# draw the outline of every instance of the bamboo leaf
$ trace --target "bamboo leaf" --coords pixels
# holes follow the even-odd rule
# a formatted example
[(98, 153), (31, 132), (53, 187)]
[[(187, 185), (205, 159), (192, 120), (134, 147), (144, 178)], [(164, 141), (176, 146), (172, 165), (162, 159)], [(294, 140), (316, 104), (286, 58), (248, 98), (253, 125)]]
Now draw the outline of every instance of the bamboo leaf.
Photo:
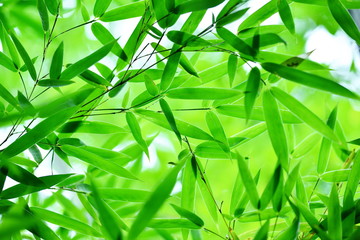
[(57, 132), (62, 133), (89, 133), (102, 134), (123, 133), (127, 133), (128, 131), (123, 128), (116, 125), (105, 122), (95, 121), (70, 121), (72, 122), (68, 122), (56, 130)]
[(354, 99), (360, 99), (358, 95), (352, 92), (346, 88), (337, 83), (333, 81), (313, 74), (307, 73), (297, 69), (289, 67), (274, 63), (262, 63), (262, 66), (265, 70), (278, 75), (281, 77), (300, 84), (332, 93), (338, 95)]
[(151, 194), (149, 198), (144, 204), (142, 208), (136, 217), (129, 231), (128, 235), (128, 239), (131, 240), (137, 239), (140, 234), (145, 228), (164, 203), (169, 196), (171, 192), (175, 185), (178, 174), (182, 168), (188, 158), (187, 159), (188, 154), (186, 154), (167, 175)]
[(271, 90), (272, 94), (286, 107), (293, 113), (311, 127), (329, 139), (334, 141), (337, 143), (341, 144), (338, 139), (338, 138), (330, 127), (327, 125), (318, 117), (301, 103), (293, 97), (278, 88), (274, 87)]
[(247, 55), (251, 57), (256, 55), (256, 52), (248, 45), (234, 34), (225, 28), (221, 27), (222, 28), (217, 28), (217, 32), (222, 39), (223, 39), (234, 48), (241, 53)]
[[(179, 131), (181, 134), (192, 138), (206, 140), (213, 140), (213, 139), (209, 134), (205, 132), (201, 129), (186, 122), (182, 121), (178, 119), (174, 119), (176, 120), (177, 127)], [(148, 110), (138, 109), (134, 112), (138, 114), (139, 114), (150, 121), (162, 127), (172, 131), (172, 129), (167, 120), (166, 117), (159, 113), (154, 112)]]
[(259, 197), (254, 179), (252, 177), (249, 169), (245, 161), (241, 155), (237, 154), (237, 159), (238, 167), (241, 178), (246, 190), (247, 194), (249, 195), (250, 201), (252, 204), (254, 208), (258, 208), (259, 202)]
[(344, 210), (347, 210), (352, 208), (354, 204), (354, 198), (360, 179), (360, 175), (358, 174), (360, 170), (360, 154), (358, 151), (355, 156), (353, 161), (353, 165), (347, 182), (344, 195), (343, 204)]
[(2, 98), (6, 101), (11, 105), (16, 108), (19, 112), (22, 112), (23, 110), (20, 106), (20, 104), (16, 98), (0, 83), (0, 97)]
[(339, 170), (334, 170), (325, 172), (319, 177), (323, 180), (327, 182), (332, 182), (336, 183), (341, 182), (345, 182), (347, 181), (351, 171), (350, 169), (341, 169)]
[[(116, 38), (112, 35), (110, 31), (101, 24), (97, 22), (96, 22), (92, 24), (91, 27), (92, 32), (97, 39), (104, 45), (105, 45), (111, 42), (114, 42), (113, 48), (111, 50), (112, 54), (113, 53), (120, 58), (125, 61), (127, 61), (127, 57), (124, 51), (121, 47), (119, 43), (117, 42)], [(99, 0), (98, 2), (102, 2), (103, 1)]]
[(346, 33), (359, 44), (360, 44), (360, 33), (355, 22), (354, 21), (346, 8), (341, 1), (337, 0), (327, 0), (327, 3), (331, 13), (336, 21), (345, 32)]
[(111, 50), (114, 45), (115, 42), (110, 42), (99, 49), (93, 53), (71, 65), (66, 69), (62, 72), (60, 78), (66, 80), (70, 80), (80, 74), (99, 61), (107, 55)]
[(95, 17), (101, 17), (105, 12), (109, 6), (112, 1), (113, 0), (96, 0), (93, 11)]
[(16, 69), (13, 61), (2, 52), (0, 52), (0, 65), (1, 65), (13, 72), (17, 72), (17, 69)]
[[(139, 17), (143, 15), (145, 10), (145, 2), (143, 1), (140, 1), (136, 2), (121, 6), (117, 8), (111, 10), (107, 12), (100, 17), (100, 20), (105, 22), (109, 22), (121, 20), (128, 19), (136, 17)], [(101, 2), (101, 0), (98, 1)]]
[(45, 0), (45, 3), (49, 11), (52, 15), (56, 15), (58, 13), (58, 9), (59, 5), (60, 5), (59, 0)]
[(127, 124), (128, 124), (134, 138), (141, 147), (148, 157), (149, 157), (148, 147), (145, 141), (142, 136), (140, 127), (138, 122), (135, 116), (132, 112), (126, 112), (126, 118)]
[(46, 6), (44, 0), (37, 0), (37, 7), (42, 23), (43, 29), (45, 32), (48, 31), (49, 27), (49, 18)]
[(278, 0), (277, 3), (277, 5), (280, 17), (281, 17), (282, 21), (288, 30), (293, 34), (295, 33), (295, 26), (291, 11), (291, 10), (287, 1), (288, 0)]
[(198, 216), (194, 213), (176, 205), (172, 204), (170, 204), (178, 214), (182, 217), (186, 218), (192, 222), (193, 223), (200, 227), (203, 227), (204, 225), (204, 221)]
[[(233, 117), (246, 119), (246, 113), (245, 106), (241, 105), (233, 104), (224, 104), (226, 105), (221, 105), (216, 108), (217, 111), (221, 114), (222, 114)], [(281, 116), (284, 123), (288, 123), (295, 124), (302, 123), (302, 121), (295, 116), (290, 112), (289, 111), (280, 109), (279, 111), (280, 111)], [(263, 107), (253, 107), (252, 112), (252, 113), (249, 119), (263, 121), (265, 121), (264, 115), (264, 111)]]
[(225, 1), (223, 0), (214, 0), (210, 1), (194, 0), (190, 0), (192, 1), (187, 1), (179, 4), (173, 11), (179, 14), (182, 14), (190, 12), (205, 10), (216, 6)]
[(212, 45), (211, 43), (207, 41), (202, 38), (185, 32), (179, 31), (169, 31), (167, 34), (167, 38), (168, 36), (169, 40), (177, 44), (185, 46), (200, 47), (204, 47)]
[(206, 122), (209, 129), (211, 133), (215, 140), (219, 141), (219, 143), (221, 147), (226, 152), (230, 152), (228, 140), (226, 136), (225, 132), (221, 123), (219, 119), (216, 114), (211, 111), (208, 111), (206, 114)]
[(150, 194), (150, 192), (142, 190), (133, 189), (129, 189), (109, 188), (99, 188), (98, 191), (102, 198), (105, 199), (120, 201), (131, 202), (143, 202), (147, 199)]
[(177, 127), (176, 122), (170, 107), (167, 102), (163, 99), (160, 99), (159, 103), (160, 103), (161, 108), (172, 130), (173, 130), (179, 141), (181, 144), (181, 135)]
[(261, 226), (261, 227), (256, 234), (254, 238), (254, 240), (267, 240), (268, 236), (269, 229), (269, 225), (270, 221), (268, 219), (265, 224)]
[(74, 81), (67, 80), (51, 79), (43, 79), (45, 80), (40, 80), (38, 83), (39, 86), (46, 87), (60, 87), (67, 86), (74, 83)]
[(338, 196), (338, 190), (336, 185), (334, 182), (330, 195), (330, 199), (328, 209), (328, 233), (330, 237), (331, 235), (331, 239), (335, 240), (338, 239), (342, 239), (342, 225), (341, 208)]
[(239, 25), (238, 30), (239, 31), (256, 26), (258, 26), (264, 21), (270, 17), (278, 11), (276, 1), (270, 1), (268, 2), (253, 13), (248, 17)]
[(87, 163), (104, 171), (108, 172), (117, 176), (130, 179), (137, 180), (137, 178), (130, 172), (124, 168), (113, 162), (105, 159), (89, 151), (85, 148), (72, 146), (70, 145), (64, 145), (60, 147), (62, 151), (69, 155), (77, 158)]
[(74, 230), (74, 231), (90, 236), (99, 237), (103, 236), (93, 228), (88, 225), (76, 220), (61, 214), (56, 213), (42, 208), (36, 207), (32, 207), (29, 209), (43, 220), (51, 223), (65, 228)]
[(146, 88), (150, 95), (151, 94), (153, 96), (157, 96), (159, 94), (159, 90), (157, 86), (153, 81), (148, 75), (146, 75), (144, 76), (145, 80), (145, 84)]
[(298, 234), (299, 224), (299, 218), (297, 217), (295, 217), (291, 225), (275, 239), (278, 240), (296, 240)]
[(148, 225), (148, 227), (158, 229), (172, 229), (176, 228), (189, 229), (200, 229), (200, 226), (197, 225), (188, 220), (184, 219), (153, 219)]
[(200, 99), (207, 100), (224, 99), (241, 95), (241, 91), (231, 89), (223, 88), (202, 88), (199, 87), (195, 88), (178, 88), (169, 90), (166, 94), (167, 97), (177, 99), (192, 99), (196, 100)]
[(165, 66), (165, 68), (162, 75), (160, 85), (161, 90), (167, 90), (171, 85), (173, 81), (176, 71), (177, 70), (181, 55), (181, 52), (177, 46), (175, 45), (171, 51), (170, 56)]
[(230, 85), (230, 87), (232, 87), (236, 74), (238, 61), (238, 57), (236, 55), (230, 54), (228, 60), (228, 73)]
[(64, 44), (65, 43), (61, 42), (58, 47), (54, 53), (51, 63), (50, 68), (50, 78), (53, 79), (57, 79), (60, 77), (62, 69), (63, 61), (64, 48)]
[(287, 140), (281, 117), (279, 112), (277, 103), (269, 90), (266, 90), (263, 94), (263, 100), (264, 114), (271, 142), (278, 159), (282, 166), (286, 169), (288, 168), (289, 155), (288, 151)]
[[(331, 142), (329, 139), (325, 138), (323, 138), (321, 143), (319, 155), (318, 159), (317, 172), (320, 174), (324, 173), (326, 170), (328, 163), (330, 155)], [(337, 107), (335, 107), (330, 114), (328, 120), (327, 119), (327, 124), (330, 128), (334, 130), (336, 122), (337, 114)]]
[(251, 114), (256, 98), (257, 97), (260, 85), (260, 80), (261, 78), (259, 69), (256, 67), (254, 67), (250, 72), (246, 87), (245, 98), (244, 102), (245, 104), (246, 118), (247, 120), (250, 118)]
[(65, 109), (51, 116), (37, 124), (36, 126), (20, 137), (2, 151), (0, 155), (3, 159), (7, 159), (15, 156), (24, 151), (38, 142), (44, 138), (55, 130), (64, 123), (77, 111), (78, 107), (70, 107), (72, 108)]
[(61, 174), (59, 175), (54, 175), (39, 177), (39, 179), (43, 182), (42, 186), (31, 186), (23, 184), (18, 184), (6, 189), (5, 190), (1, 192), (0, 197), (2, 199), (8, 199), (20, 197), (25, 195), (43, 190), (51, 187), (71, 176), (73, 174)]
[(114, 239), (119, 240), (123, 239), (121, 230), (120, 229), (118, 222), (117, 222), (113, 212), (111, 210), (102, 199), (95, 185), (94, 184), (93, 179), (91, 179), (92, 195), (94, 199), (95, 205), (95, 207), (99, 215), (99, 218), (102, 225), (109, 238), (110, 239)]
[(11, 34), (11, 37), (16, 47), (28, 70), (32, 79), (35, 81), (37, 78), (37, 74), (34, 66), (32, 61), (23, 45), (21, 43), (14, 34)]

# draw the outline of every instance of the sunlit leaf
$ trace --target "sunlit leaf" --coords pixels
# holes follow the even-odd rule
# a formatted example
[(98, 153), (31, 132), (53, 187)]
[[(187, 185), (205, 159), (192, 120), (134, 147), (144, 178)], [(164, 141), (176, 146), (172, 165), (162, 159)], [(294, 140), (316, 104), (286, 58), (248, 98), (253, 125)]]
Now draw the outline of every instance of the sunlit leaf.
[(100, 17), (104, 14), (106, 10), (109, 6), (112, 0), (97, 0), (95, 3), (93, 11), (95, 17)]
[(57, 79), (60, 77), (62, 69), (63, 62), (64, 46), (63, 42), (61, 42), (58, 47), (54, 53), (51, 63), (50, 68), (50, 72), (49, 72), (51, 80), (52, 79)]
[(295, 26), (291, 11), (291, 10), (287, 1), (288, 0), (278, 0), (277, 3), (277, 5), (280, 17), (281, 17), (282, 21), (288, 30), (293, 34), (295, 33)]
[(127, 112), (126, 114), (126, 118), (127, 124), (128, 124), (134, 138), (138, 143), (149, 158), (149, 154), (148, 147), (145, 141), (142, 136), (141, 130), (138, 122), (135, 116), (132, 112)]
[[(136, 2), (125, 5), (119, 7), (106, 12), (100, 18), (101, 21), (108, 22), (116, 21), (126, 19), (142, 16), (145, 10), (145, 5), (144, 1), (140, 1)], [(98, 2), (102, 2), (101, 0)]]

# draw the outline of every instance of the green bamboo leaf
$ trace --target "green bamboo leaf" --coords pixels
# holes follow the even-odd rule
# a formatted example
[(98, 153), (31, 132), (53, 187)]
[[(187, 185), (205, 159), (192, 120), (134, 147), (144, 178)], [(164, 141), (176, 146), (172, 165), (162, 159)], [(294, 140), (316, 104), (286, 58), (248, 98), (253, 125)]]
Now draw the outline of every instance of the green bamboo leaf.
[(24, 111), (27, 114), (33, 116), (36, 114), (36, 111), (34, 107), (26, 97), (19, 91), (17, 96), (20, 106)]
[(256, 52), (248, 45), (234, 34), (225, 28), (221, 27), (222, 28), (217, 28), (217, 32), (221, 38), (225, 40), (225, 41), (239, 52), (251, 57), (256, 55)]
[(181, 144), (181, 135), (177, 127), (176, 122), (170, 107), (166, 101), (167, 100), (162, 99), (161, 98), (159, 102), (161, 107), (161, 108), (172, 130), (173, 130), (179, 141)]
[(271, 178), (268, 182), (260, 198), (259, 203), (259, 208), (260, 210), (264, 210), (268, 205), (271, 200), (274, 196), (276, 191), (279, 184), (281, 171), (281, 165), (278, 165), (275, 170)]
[(85, 70), (84, 72), (80, 74), (79, 78), (80, 78), (89, 84), (94, 86), (103, 90), (112, 85), (105, 79), (101, 76), (94, 72), (89, 70)]
[[(235, 21), (241, 18), (249, 9), (250, 8), (244, 8), (232, 13), (225, 16), (221, 17), (221, 19), (217, 20), (216, 25), (216, 27), (222, 27)], [(229, 3), (231, 2), (230, 0)], [(218, 17), (219, 19), (219, 16)]]
[[(241, 105), (231, 104), (224, 104), (226, 105), (221, 105), (215, 108), (221, 114), (233, 117), (246, 119), (246, 113), (245, 106)], [(285, 123), (298, 124), (303, 122), (296, 117), (290, 112), (286, 110), (280, 109), (280, 113), (283, 121)], [(249, 119), (263, 121), (265, 121), (264, 115), (264, 111), (263, 107), (253, 107), (252, 112), (252, 113)]]
[(102, 170), (120, 177), (137, 180), (137, 178), (130, 172), (124, 168), (113, 162), (105, 159), (89, 151), (85, 148), (72, 146), (70, 145), (64, 145), (60, 147), (65, 153), (69, 155), (77, 158), (89, 164)]
[(129, 127), (131, 131), (134, 138), (141, 147), (148, 157), (149, 157), (148, 147), (145, 141), (142, 136), (140, 127), (138, 122), (135, 116), (132, 112), (126, 112), (126, 120)]
[(289, 155), (286, 136), (281, 117), (278, 107), (277, 103), (270, 91), (271, 90), (266, 90), (263, 94), (263, 100), (264, 114), (267, 126), (270, 139), (275, 152), (281, 165), (286, 169), (288, 168)]
[(155, 96), (157, 96), (159, 94), (159, 90), (157, 86), (149, 76), (145, 74), (144, 78), (145, 80), (145, 84), (146, 88), (150, 95)]
[(107, 234), (109, 239), (119, 240), (123, 239), (121, 230), (119, 226), (118, 222), (116, 218), (116, 214), (112, 210), (103, 200), (95, 185), (94, 186), (94, 181), (91, 177), (92, 196), (94, 200), (94, 206), (98, 212), (100, 221), (104, 229)]
[(209, 129), (212, 135), (216, 141), (219, 141), (219, 144), (224, 151), (226, 152), (230, 152), (229, 143), (222, 125), (219, 119), (216, 114), (211, 111), (208, 111), (206, 114), (206, 122)]
[(113, 0), (96, 0), (93, 11), (95, 17), (101, 17), (105, 12), (109, 6), (112, 1)]
[(345, 182), (347, 181), (351, 171), (350, 169), (341, 169), (339, 170), (334, 170), (322, 173), (320, 177), (323, 180), (327, 182), (334, 182), (336, 183), (341, 182)]
[(0, 52), (0, 65), (1, 65), (13, 72), (17, 72), (17, 69), (16, 69), (13, 61), (2, 52)]
[(40, 218), (40, 219), (65, 228), (74, 230), (74, 231), (90, 236), (99, 237), (103, 236), (93, 228), (88, 225), (76, 220), (61, 214), (56, 213), (42, 208), (36, 207), (31, 207), (30, 210)]
[(71, 176), (73, 174), (62, 174), (58, 175), (54, 175), (39, 177), (39, 179), (43, 182), (43, 186), (31, 186), (23, 184), (18, 184), (6, 189), (5, 190), (1, 192), (0, 197), (2, 199), (6, 199), (17, 198), (31, 193), (38, 192), (42, 190), (47, 189)]
[(327, 125), (317, 116), (296, 99), (278, 88), (274, 87), (272, 88), (271, 89), (271, 93), (286, 107), (293, 113), (311, 127), (329, 139), (334, 141), (337, 143), (342, 144), (340, 143), (338, 138), (335, 134), (333, 130)]
[(45, 0), (45, 3), (49, 11), (52, 15), (56, 15), (58, 13), (58, 9), (59, 5), (60, 5), (59, 0)]
[[(229, 150), (226, 151), (218, 143), (211, 141), (207, 141), (209, 142), (204, 142), (196, 146), (194, 153), (199, 157), (209, 159), (230, 159)], [(232, 158), (237, 157), (233, 154), (235, 153), (230, 153)], [(245, 138), (242, 139), (245, 140)]]
[(298, 217), (295, 217), (291, 225), (283, 232), (277, 237), (276, 236), (276, 240), (296, 240), (298, 234), (299, 224), (300, 222)]
[(281, 77), (300, 84), (314, 88), (322, 90), (338, 95), (354, 99), (360, 99), (360, 97), (346, 88), (337, 83), (333, 81), (313, 74), (307, 73), (297, 69), (289, 67), (274, 63), (262, 63), (262, 66), (265, 70), (278, 75)]
[(49, 18), (46, 6), (44, 0), (37, 0), (37, 7), (42, 23), (43, 29), (45, 32), (48, 31), (49, 27)]
[(265, 224), (261, 226), (261, 227), (256, 234), (254, 238), (254, 240), (266, 240), (268, 239), (269, 225), (270, 221), (268, 219)]
[[(181, 134), (192, 138), (206, 140), (213, 140), (213, 138), (207, 133), (201, 129), (186, 122), (182, 121), (178, 119), (174, 119), (176, 120), (176, 124), (178, 129)], [(163, 114), (154, 112), (149, 110), (138, 109), (134, 111), (136, 112), (135, 113), (139, 114), (148, 120), (162, 127), (172, 131), (172, 129), (168, 122), (166, 118)]]
[(179, 4), (173, 11), (179, 14), (182, 14), (190, 12), (205, 10), (216, 6), (225, 1), (223, 0), (214, 0), (210, 1), (194, 0), (190, 0), (192, 1), (187, 1)]
[(348, 142), (348, 143), (356, 145), (360, 145), (360, 138), (356, 139), (355, 139)]
[(224, 99), (241, 95), (243, 93), (240, 91), (231, 89), (223, 88), (202, 88), (198, 87), (196, 88), (178, 88), (169, 90), (166, 94), (167, 97), (177, 99), (190, 99), (199, 100), (197, 99), (207, 100)]
[(204, 221), (198, 216), (194, 213), (176, 205), (172, 204), (170, 204), (178, 214), (182, 217), (186, 218), (192, 222), (193, 223), (200, 227), (203, 227), (204, 225)]
[[(86, 146), (82, 145), (80, 147), (85, 150), (92, 153), (97, 155), (103, 158), (104, 159), (111, 160), (112, 162), (122, 164), (118, 162), (120, 162), (123, 160), (131, 160), (132, 158), (128, 155), (125, 154), (121, 152), (114, 151), (107, 149), (103, 148), (99, 148), (90, 146)], [(59, 144), (61, 144), (61, 141), (59, 141)], [(63, 138), (62, 140), (64, 140)]]
[(93, 53), (71, 65), (66, 69), (62, 72), (60, 78), (66, 80), (70, 80), (80, 74), (99, 61), (107, 55), (111, 50), (114, 45), (114, 41), (105, 45)]
[(51, 80), (52, 79), (57, 79), (60, 77), (62, 69), (63, 61), (64, 48), (64, 44), (65, 43), (61, 42), (58, 47), (54, 53), (51, 63), (50, 68), (50, 72), (49, 72)]
[(137, 2), (136, 2), (121, 6), (117, 8), (111, 10), (107, 12), (100, 17), (100, 20), (105, 22), (109, 22), (127, 19), (137, 17), (139, 17), (143, 15), (145, 11), (145, 2), (143, 1), (139, 1)]
[(288, 0), (278, 0), (277, 3), (278, 10), (282, 21), (288, 30), (293, 34), (295, 33), (295, 26), (291, 11), (291, 10), (287, 1)]
[(78, 109), (78, 107), (70, 107), (70, 108), (62, 110), (37, 124), (36, 126), (20, 137), (2, 151), (0, 155), (3, 159), (7, 159), (17, 155), (35, 144), (44, 138), (55, 130), (60, 126), (66, 122)]
[(238, 167), (241, 178), (246, 190), (247, 194), (249, 195), (250, 201), (252, 204), (254, 208), (258, 208), (259, 202), (259, 197), (254, 179), (252, 178), (251, 173), (245, 161), (241, 155), (239, 154), (237, 154), (237, 159)]
[(296, 158), (300, 158), (305, 156), (306, 155), (319, 143), (320, 139), (319, 140), (320, 136), (315, 132), (311, 134), (310, 134), (305, 138), (298, 144), (295, 147), (291, 152), (292, 157), (296, 159)]
[(40, 80), (38, 83), (39, 86), (46, 87), (60, 87), (67, 86), (74, 83), (74, 81), (67, 80), (51, 79), (43, 79), (45, 80)]
[(167, 175), (163, 180), (156, 188), (152, 193), (149, 198), (144, 204), (142, 208), (136, 217), (129, 231), (128, 235), (128, 239), (131, 240), (137, 239), (140, 234), (145, 228), (164, 203), (169, 196), (171, 192), (175, 185), (178, 174), (183, 167), (187, 158), (188, 154), (186, 154)]
[(270, 17), (278, 11), (276, 1), (270, 1), (268, 2), (257, 10), (248, 17), (239, 25), (238, 30), (239, 31), (256, 26), (258, 26), (264, 21)]
[(181, 31), (169, 31), (167, 34), (168, 39), (173, 42), (177, 44), (185, 46), (200, 47), (204, 47), (212, 45), (213, 44), (209, 42), (200, 37)]
[(330, 236), (323, 230), (319, 224), (319, 222), (318, 220), (310, 210), (304, 203), (297, 199), (295, 199), (295, 203), (299, 210), (301, 214), (305, 219), (310, 226), (315, 232), (322, 240), (331, 240)]
[(73, 185), (78, 183), (83, 182), (83, 181), (85, 178), (85, 176), (81, 174), (77, 175), (73, 175), (57, 184), (56, 185), (56, 186), (61, 187), (73, 186)]
[(256, 67), (255, 67), (251, 69), (247, 83), (246, 88), (244, 104), (245, 103), (246, 118), (247, 120), (250, 118), (253, 107), (257, 96), (259, 91), (260, 83), (261, 78), (259, 69)]
[(72, 122), (68, 122), (56, 130), (57, 132), (62, 133), (75, 133), (73, 132), (82, 133), (89, 133), (102, 134), (123, 133), (128, 133), (129, 131), (123, 128), (116, 125), (104, 122), (96, 121), (70, 121)]
[[(124, 51), (116, 40), (116, 38), (112, 35), (110, 31), (101, 24), (97, 22), (96, 22), (92, 24), (91, 27), (92, 32), (97, 39), (104, 45), (108, 44), (110, 42), (114, 42), (113, 48), (111, 50), (112, 54), (113, 53), (120, 58), (125, 61), (127, 61), (127, 57)], [(102, 2), (103, 1), (99, 0), (98, 2)]]
[(359, 29), (358, 29), (356, 24), (348, 11), (341, 1), (337, 0), (327, 0), (327, 3), (331, 13), (336, 21), (345, 32), (346, 33), (359, 44), (360, 44), (360, 34)]
[(129, 189), (109, 188), (99, 188), (98, 191), (102, 198), (105, 199), (120, 201), (129, 202), (143, 202), (147, 199), (150, 194), (150, 192), (142, 190), (133, 189)]
[(35, 162), (29, 159), (16, 156), (16, 157), (11, 158), (11, 160), (10, 161), (15, 164), (20, 165), (27, 167), (34, 168), (38, 166), (39, 165)]
[(16, 98), (0, 83), (0, 97), (2, 98), (6, 101), (11, 105), (16, 108), (19, 112), (22, 112), (23, 110), (20, 106), (20, 104)]
[(1, 166), (1, 169), (2, 173), (6, 175), (16, 181), (23, 184), (31, 186), (39, 187), (44, 186), (44, 182), (43, 182), (37, 177), (33, 174), (21, 167), (13, 163), (6, 160)]
[(89, 21), (90, 20), (90, 16), (88, 11), (85, 5), (81, 4), (81, 14), (84, 21), (85, 22)]
[[(318, 159), (317, 172), (317, 173), (321, 174), (325, 172), (327, 167), (330, 155), (331, 142), (329, 139), (325, 138), (323, 138), (321, 143), (319, 155)], [(328, 120), (327, 119), (327, 124), (330, 128), (334, 130), (336, 122), (337, 114), (337, 107), (335, 107), (330, 114)]]
[(14, 34), (11, 34), (11, 37), (16, 47), (28, 70), (32, 79), (35, 81), (37, 78), (37, 74), (34, 66), (32, 61), (23, 45), (21, 43)]
[(230, 85), (230, 87), (232, 87), (236, 74), (238, 62), (238, 57), (236, 55), (232, 54), (231, 53), (228, 59), (228, 73)]
[(328, 207), (328, 219), (327, 217), (328, 223), (328, 233), (332, 240), (342, 239), (342, 225), (341, 208), (339, 200), (337, 185), (334, 182), (330, 195), (330, 199)]
[(286, 197), (287, 197), (291, 196), (293, 189), (297, 181), (299, 174), (300, 164), (297, 164), (289, 174), (284, 186), (284, 192)]
[(170, 53), (170, 57), (169, 57), (162, 75), (161, 80), (160, 86), (161, 90), (167, 90), (171, 85), (173, 81), (176, 71), (177, 70), (181, 55), (181, 52), (177, 46), (176, 44), (172, 49)]
[(14, 63), (16, 69), (20, 68), (20, 62), (18, 53), (14, 44), (10, 37), (10, 36), (2, 21), (0, 21), (0, 30), (1, 34), (0, 34), (2, 42), (2, 43), (7, 50), (11, 58)]
[(154, 219), (149, 222), (148, 227), (158, 229), (172, 229), (176, 228), (189, 229), (200, 229), (201, 227), (195, 224), (188, 220), (184, 219)]
[[(152, 0), (151, 2), (155, 13), (156, 18), (158, 21), (159, 26), (164, 29), (171, 26), (170, 22), (168, 22), (170, 17), (169, 9), (167, 8), (165, 4), (166, 4), (167, 0)], [(174, 1), (170, 1), (168, 2), (172, 2)]]
[(351, 209), (349, 208), (353, 207), (354, 202), (354, 198), (360, 179), (360, 175), (358, 174), (360, 170), (360, 152), (358, 151), (355, 156), (353, 161), (353, 165), (346, 185), (344, 196), (343, 207), (344, 205), (344, 210)]

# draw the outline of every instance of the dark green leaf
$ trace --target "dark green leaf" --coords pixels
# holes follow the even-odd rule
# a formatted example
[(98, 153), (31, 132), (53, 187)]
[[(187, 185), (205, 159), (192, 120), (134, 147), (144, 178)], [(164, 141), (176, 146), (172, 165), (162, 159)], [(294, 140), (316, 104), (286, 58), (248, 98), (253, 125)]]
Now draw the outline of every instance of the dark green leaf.
[(178, 88), (169, 90), (166, 94), (167, 97), (177, 99), (192, 99), (196, 100), (200, 99), (207, 100), (224, 99), (241, 95), (243, 93), (240, 91), (231, 89), (223, 88), (203, 88), (197, 87), (199, 88)]
[(228, 73), (230, 85), (230, 87), (232, 87), (236, 74), (238, 61), (238, 57), (236, 55), (232, 54), (230, 54), (228, 60)]
[(312, 74), (304, 72), (300, 70), (274, 63), (262, 63), (262, 66), (265, 70), (278, 75), (283, 78), (314, 88), (326, 91), (331, 93), (350, 98), (356, 99), (360, 100), (360, 97), (346, 88), (335, 82), (331, 80)]
[(74, 81), (67, 80), (51, 79), (43, 79), (45, 80), (40, 80), (38, 83), (39, 86), (46, 87), (60, 87), (69, 85), (74, 83)]
[(82, 133), (89, 133), (102, 134), (123, 133), (127, 133), (128, 131), (123, 128), (116, 125), (104, 122), (94, 121), (72, 121), (65, 124), (59, 128), (58, 127), (57, 132), (62, 133), (75, 133), (73, 132)]
[(278, 0), (277, 3), (277, 5), (280, 17), (281, 17), (282, 21), (288, 30), (293, 34), (295, 33), (295, 28), (294, 21), (292, 15), (291, 10), (287, 1), (288, 0)]
[(63, 62), (64, 46), (63, 42), (61, 42), (58, 47), (54, 53), (51, 63), (50, 68), (50, 78), (53, 79), (57, 79), (60, 77), (62, 69)]
[(11, 36), (16, 47), (27, 68), (31, 76), (34, 81), (37, 79), (37, 74), (34, 66), (32, 61), (23, 45), (21, 43), (14, 34), (11, 34)]
[(44, 2), (44, 0), (37, 0), (37, 7), (39, 14), (41, 18), (43, 29), (45, 32), (48, 31), (49, 27), (49, 18), (46, 6)]
[(62, 72), (60, 78), (66, 80), (70, 80), (80, 74), (99, 61), (107, 55), (111, 50), (114, 45), (114, 41), (105, 45), (93, 53), (71, 65), (66, 69)]
[(179, 31), (171, 31), (167, 33), (167, 37), (173, 42), (177, 44), (185, 46), (202, 47), (210, 46), (212, 44), (202, 38), (185, 32)]
[(58, 12), (58, 6), (60, 5), (59, 0), (45, 0), (45, 3), (49, 11), (52, 15), (56, 15)]
[(171, 205), (180, 216), (186, 218), (195, 224), (200, 227), (203, 227), (204, 225), (204, 221), (198, 216), (194, 213), (176, 205), (172, 204)]
[(225, 1), (223, 0), (214, 0), (210, 1), (194, 0), (189, 0), (191, 1), (187, 1), (180, 4), (174, 9), (174, 12), (181, 14), (208, 9), (216, 6)]
[(245, 102), (246, 120), (250, 119), (251, 113), (257, 96), (259, 91), (260, 83), (261, 78), (259, 68), (255, 67), (251, 69), (247, 83), (246, 88), (245, 97), (244, 104)]
[(287, 144), (287, 140), (280, 113), (279, 114), (278, 106), (276, 101), (269, 90), (266, 90), (263, 94), (263, 100), (264, 114), (271, 142), (275, 152), (282, 166), (286, 169), (288, 168), (289, 156), (288, 148)]
[(152, 193), (149, 198), (144, 204), (142, 208), (136, 217), (129, 231), (128, 236), (128, 240), (132, 240), (136, 239), (139, 235), (145, 228), (164, 203), (169, 196), (171, 192), (175, 185), (178, 173), (182, 168), (188, 158), (187, 159), (187, 153), (184, 158), (181, 159), (162, 181)]
[(134, 138), (141, 147), (147, 156), (149, 157), (148, 147), (145, 141), (142, 136), (141, 130), (138, 122), (135, 116), (132, 112), (126, 112), (126, 120), (129, 127), (131, 131)]
[[(109, 22), (138, 17), (142, 16), (145, 10), (145, 2), (143, 1), (140, 1), (136, 2), (125, 5), (119, 7), (109, 11), (100, 17), (100, 20), (105, 22)], [(101, 0), (99, 0), (100, 3)]]
[(82, 147), (77, 147), (69, 145), (64, 145), (60, 147), (65, 153), (69, 155), (77, 158), (85, 162), (105, 171), (120, 177), (132, 179), (137, 179), (133, 174), (124, 168), (113, 162), (105, 159), (89, 151)]
[(93, 11), (95, 17), (100, 17), (104, 14), (106, 10), (109, 6), (112, 0), (96, 0)]

